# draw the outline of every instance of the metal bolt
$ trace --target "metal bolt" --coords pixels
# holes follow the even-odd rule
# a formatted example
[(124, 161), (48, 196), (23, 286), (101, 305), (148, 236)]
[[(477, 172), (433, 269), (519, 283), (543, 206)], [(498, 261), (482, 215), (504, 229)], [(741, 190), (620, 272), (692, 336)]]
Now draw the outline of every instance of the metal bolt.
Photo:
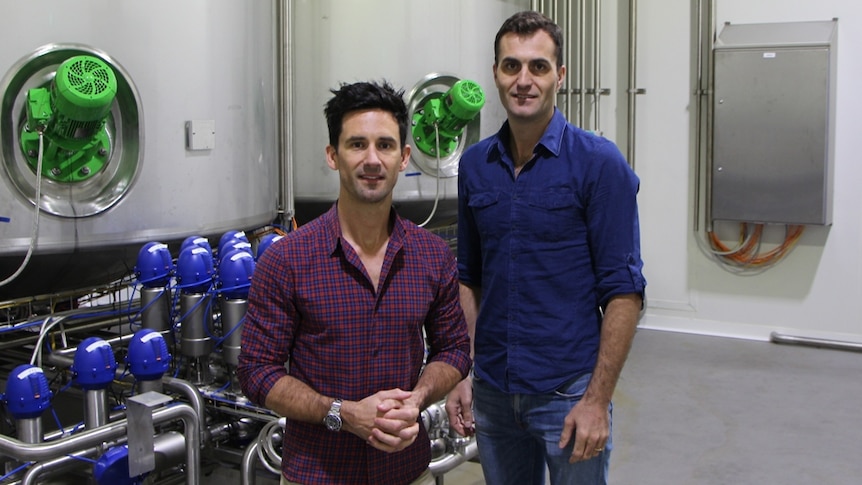
[(82, 167), (80, 171), (80, 174), (85, 176), (90, 174), (90, 170), (89, 167), (85, 167), (87, 166), (83, 167)]
[(52, 175), (56, 176), (60, 176), (62, 172), (58, 167), (56, 167), (52, 169), (51, 170)]
[(103, 147), (98, 150), (98, 154), (101, 156), (105, 156), (107, 154), (107, 150)]
[(31, 149), (30, 151), (29, 149), (27, 153), (29, 157), (35, 157), (37, 156), (37, 152), (36, 151)]

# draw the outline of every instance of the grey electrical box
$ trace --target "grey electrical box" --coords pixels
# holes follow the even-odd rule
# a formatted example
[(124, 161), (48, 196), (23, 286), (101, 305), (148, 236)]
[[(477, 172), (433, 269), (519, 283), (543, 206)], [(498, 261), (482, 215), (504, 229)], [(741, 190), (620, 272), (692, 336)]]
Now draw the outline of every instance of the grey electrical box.
[(791, 224), (827, 225), (832, 223), (832, 207), (837, 20), (818, 22), (725, 25), (714, 47), (714, 94), (712, 186), (711, 208), (712, 220)]

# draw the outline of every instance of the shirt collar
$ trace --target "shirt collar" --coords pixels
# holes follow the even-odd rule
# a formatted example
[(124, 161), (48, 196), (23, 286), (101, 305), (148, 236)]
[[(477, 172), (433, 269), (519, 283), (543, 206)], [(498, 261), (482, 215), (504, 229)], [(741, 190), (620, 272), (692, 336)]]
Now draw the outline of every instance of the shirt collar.
[[(330, 255), (334, 255), (340, 250), (342, 233), (338, 218), (337, 206), (338, 202), (336, 201), (327, 212), (321, 216), (322, 222), (324, 226), (325, 240), (327, 245), (330, 249)], [(405, 239), (406, 229), (402, 219), (393, 208), (390, 209), (390, 220), (394, 219), (393, 229), (390, 235), (389, 245), (396, 250), (401, 248)]]
[[(556, 157), (560, 157), (563, 135), (568, 123), (562, 113), (555, 107), (553, 116), (541, 139), (539, 140), (538, 145), (549, 151)], [(506, 153), (509, 139), (511, 135), (509, 120), (506, 120), (497, 134), (497, 140), (494, 148), (500, 156)]]

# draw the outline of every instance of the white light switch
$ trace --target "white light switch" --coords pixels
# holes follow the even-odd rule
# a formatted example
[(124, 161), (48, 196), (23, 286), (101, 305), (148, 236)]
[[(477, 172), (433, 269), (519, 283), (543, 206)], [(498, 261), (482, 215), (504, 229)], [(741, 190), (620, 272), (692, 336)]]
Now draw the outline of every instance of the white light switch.
[(214, 148), (215, 144), (215, 120), (191, 120), (186, 122), (186, 146), (188, 150), (209, 150)]

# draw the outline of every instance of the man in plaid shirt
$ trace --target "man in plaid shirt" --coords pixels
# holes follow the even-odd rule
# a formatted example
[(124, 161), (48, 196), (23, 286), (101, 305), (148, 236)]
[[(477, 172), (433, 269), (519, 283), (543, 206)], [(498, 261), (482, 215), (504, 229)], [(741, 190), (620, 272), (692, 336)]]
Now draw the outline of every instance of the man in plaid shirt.
[(331, 141), (325, 152), (328, 166), (340, 174), (339, 198), (329, 211), (270, 246), (256, 265), (243, 331), (238, 376), (247, 398), (287, 417), (282, 466), (282, 484), (434, 484), (427, 467), (431, 458), (429, 436), (418, 419), (421, 409), (441, 399), (470, 371), (470, 341), (460, 302), (455, 258), (445, 241), (401, 217), (392, 209), (392, 192), (400, 172), (407, 168), (411, 146), (405, 145), (409, 118), (402, 94), (387, 83), (360, 82), (341, 86), (324, 108)]

